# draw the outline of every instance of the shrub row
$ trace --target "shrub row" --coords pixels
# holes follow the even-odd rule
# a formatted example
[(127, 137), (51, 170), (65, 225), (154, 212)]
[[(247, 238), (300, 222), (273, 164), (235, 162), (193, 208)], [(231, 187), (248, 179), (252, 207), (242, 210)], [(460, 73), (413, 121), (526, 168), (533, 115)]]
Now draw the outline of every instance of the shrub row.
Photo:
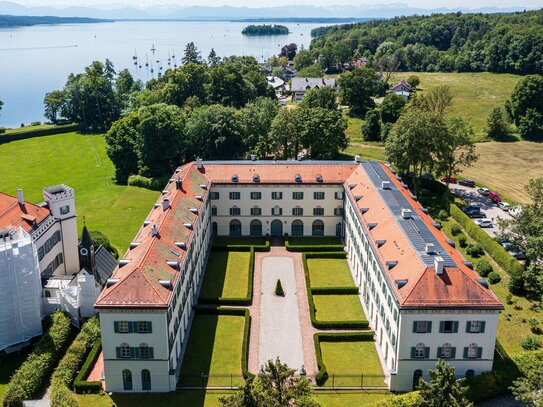
[(242, 347), (242, 357), (241, 362), (242, 374), (245, 380), (252, 378), (255, 376), (248, 371), (248, 361), (249, 339), (251, 320), (249, 309), (239, 308), (209, 307), (207, 306), (203, 307), (198, 305), (194, 307), (195, 314), (206, 315), (230, 315), (243, 316), (245, 320)]
[(0, 135), (0, 144), (20, 140), (50, 135), (62, 134), (77, 131), (79, 130), (79, 124), (69, 124), (56, 126), (50, 128), (29, 130), (25, 131), (18, 131), (15, 133), (8, 133)]
[(311, 288), (311, 291), (313, 295), (325, 294), (336, 295), (359, 294), (359, 291), (357, 287), (318, 287), (316, 288)]
[(331, 258), (329, 259), (339, 258), (343, 259), (346, 258), (346, 252), (342, 251), (335, 251), (331, 252), (325, 252), (327, 253), (319, 252), (312, 252), (304, 253), (305, 257), (309, 259), (310, 258)]
[(252, 246), (255, 252), (266, 252), (270, 251), (270, 241), (266, 238), (264, 244), (233, 244), (228, 242), (229, 238), (215, 237), (212, 243), (212, 247), (214, 250), (233, 251), (249, 251), (250, 246), (251, 248)]
[(144, 188), (151, 190), (158, 191), (162, 191), (169, 178), (150, 178), (139, 175), (130, 175), (127, 182), (129, 186), (139, 187)]
[(395, 395), (389, 398), (380, 401), (372, 405), (372, 407), (410, 407), (420, 405), (420, 398), (419, 400), (420, 394), (418, 390), (411, 392), (399, 395)]
[(81, 330), (68, 349), (66, 353), (59, 363), (53, 374), (51, 382), (51, 404), (55, 406), (75, 407), (79, 406), (77, 400), (70, 389), (78, 370), (81, 366), (94, 343), (100, 336), (100, 328), (98, 316), (94, 316), (84, 324)]
[(11, 378), (4, 394), (3, 401), (3, 406), (16, 407), (21, 407), (24, 400), (33, 399), (43, 387), (51, 374), (57, 362), (64, 352), (68, 344), (71, 337), (71, 331), (70, 318), (66, 315), (60, 312), (55, 312), (51, 317), (51, 321), (50, 325), (39, 341), (35, 345), (33, 350), (26, 360), (16, 371)]
[[(363, 320), (341, 321), (318, 321), (316, 317), (316, 309), (312, 293), (308, 267), (307, 262), (307, 257), (311, 258), (315, 255), (325, 257), (324, 253), (302, 253), (302, 259), (303, 265), (309, 306), (311, 322), (314, 327), (320, 329), (366, 329), (369, 325), (368, 321)], [(341, 255), (345, 256), (344, 251)]]
[(342, 251), (344, 248), (343, 244), (318, 244), (320, 245), (302, 244), (297, 245), (295, 244), (291, 244), (287, 235), (285, 238), (285, 247), (287, 251), (294, 252), (329, 252)]
[(99, 337), (95, 342), (74, 382), (74, 388), (77, 393), (99, 393), (102, 389), (102, 383), (99, 381), (86, 381), (94, 365), (100, 354), (102, 348), (101, 337)]
[(322, 352), (320, 344), (322, 342), (352, 342), (373, 341), (374, 337), (374, 331), (366, 331), (364, 332), (329, 333), (318, 333), (314, 334), (314, 345), (316, 354), (317, 364), (319, 370), (315, 377), (316, 384), (322, 387), (328, 378), (328, 373), (322, 357)]
[[(247, 292), (245, 297), (233, 298), (225, 298), (221, 297), (217, 298), (207, 297), (199, 297), (197, 303), (209, 305), (213, 304), (226, 305), (248, 305), (252, 302), (252, 298), (254, 277), (254, 257), (255, 249), (251, 246), (246, 246), (244, 250), (233, 250), (236, 251), (249, 251), (250, 253), (248, 279)], [(213, 250), (217, 250), (215, 247)]]
[(451, 204), (450, 209), (450, 213), (455, 220), (462, 225), (462, 226), (471, 237), (480, 243), (486, 252), (497, 264), (511, 276), (519, 276), (523, 271), (523, 266), (498, 243), (476, 224), (465, 214), (461, 210), (458, 206)]

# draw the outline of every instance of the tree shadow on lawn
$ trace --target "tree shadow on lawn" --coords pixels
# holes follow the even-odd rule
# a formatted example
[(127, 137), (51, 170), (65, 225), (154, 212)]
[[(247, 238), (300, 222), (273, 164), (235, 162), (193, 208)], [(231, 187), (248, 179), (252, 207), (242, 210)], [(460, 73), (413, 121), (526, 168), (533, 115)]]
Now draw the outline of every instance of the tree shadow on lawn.
[(230, 251), (226, 251), (212, 250), (210, 254), (205, 273), (202, 288), (200, 294), (200, 298), (220, 298), (223, 296)]

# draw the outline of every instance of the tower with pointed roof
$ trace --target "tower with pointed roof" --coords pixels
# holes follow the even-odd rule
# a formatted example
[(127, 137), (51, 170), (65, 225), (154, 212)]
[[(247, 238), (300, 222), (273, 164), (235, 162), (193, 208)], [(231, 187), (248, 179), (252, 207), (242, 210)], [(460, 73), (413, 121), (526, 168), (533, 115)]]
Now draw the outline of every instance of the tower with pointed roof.
[(94, 274), (96, 266), (94, 248), (94, 244), (86, 225), (84, 225), (81, 236), (81, 239), (78, 246), (79, 259), (80, 269), (86, 269), (89, 273)]

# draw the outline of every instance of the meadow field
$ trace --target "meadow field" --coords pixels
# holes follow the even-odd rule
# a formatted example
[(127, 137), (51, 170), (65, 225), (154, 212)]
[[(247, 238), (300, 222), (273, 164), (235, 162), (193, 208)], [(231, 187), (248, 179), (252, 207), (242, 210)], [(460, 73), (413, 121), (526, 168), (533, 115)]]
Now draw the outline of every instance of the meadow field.
[(127, 248), (158, 196), (159, 192), (133, 187), (118, 185), (113, 181), (114, 167), (106, 153), (106, 143), (103, 135), (86, 135), (75, 133), (66, 133), (11, 142), (0, 145), (0, 191), (15, 196), (17, 187), (24, 189), (25, 200), (35, 203), (43, 201), (43, 187), (64, 183), (75, 189), (78, 224), (80, 231), (85, 220), (89, 229), (102, 231), (122, 255)]

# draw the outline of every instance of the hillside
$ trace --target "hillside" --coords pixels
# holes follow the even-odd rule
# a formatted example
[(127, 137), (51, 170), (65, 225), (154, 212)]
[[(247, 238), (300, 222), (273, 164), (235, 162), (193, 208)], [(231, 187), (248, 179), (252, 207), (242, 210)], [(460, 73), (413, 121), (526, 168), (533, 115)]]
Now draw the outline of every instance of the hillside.
[(89, 18), (69, 17), (64, 17), (42, 16), (44, 17), (27, 16), (0, 15), (0, 28), (4, 28), (28, 26), (44, 24), (73, 24), (92, 23), (107, 22), (110, 20), (105, 20)]
[(325, 68), (335, 69), (337, 62), (346, 62), (354, 56), (364, 56), (379, 62), (384, 57), (389, 57), (398, 64), (399, 69), (405, 71), (442, 71), (516, 73), (520, 74), (543, 73), (543, 32), (540, 28), (543, 24), (543, 10), (516, 13), (492, 14), (436, 14), (429, 16), (400, 17), (389, 20), (322, 27), (314, 30), (312, 34), (319, 37), (312, 41), (311, 49), (320, 59)]

